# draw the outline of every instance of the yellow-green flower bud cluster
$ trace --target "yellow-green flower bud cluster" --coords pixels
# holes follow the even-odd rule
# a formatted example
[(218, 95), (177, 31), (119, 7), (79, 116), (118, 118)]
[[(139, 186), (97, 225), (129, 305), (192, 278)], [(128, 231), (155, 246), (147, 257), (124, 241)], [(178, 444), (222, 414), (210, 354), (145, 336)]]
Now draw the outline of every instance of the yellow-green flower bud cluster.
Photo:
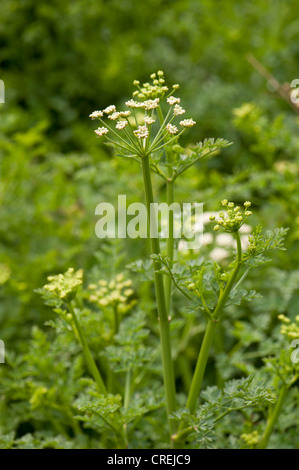
[(69, 301), (75, 296), (77, 288), (83, 283), (83, 270), (81, 269), (75, 272), (73, 268), (69, 268), (64, 274), (59, 274), (54, 276), (50, 276), (46, 279), (50, 282), (44, 286), (44, 290), (45, 290), (53, 294), (57, 297), (65, 301)]
[(103, 307), (112, 306), (119, 306), (122, 304), (128, 308), (128, 301), (131, 308), (136, 302), (130, 299), (134, 293), (133, 289), (131, 288), (132, 284), (132, 280), (130, 279), (125, 280), (124, 276), (121, 272), (115, 278), (108, 282), (108, 281), (103, 279), (99, 280), (97, 284), (91, 284), (87, 287), (90, 292), (88, 296), (89, 301), (94, 302)]
[(282, 315), (282, 314), (278, 316), (278, 319), (282, 322), (281, 331), (280, 329), (281, 334), (285, 336), (290, 340), (299, 339), (299, 316), (298, 314), (295, 318), (295, 322), (291, 322), (291, 320), (284, 315)]
[(186, 282), (186, 287), (191, 293), (196, 295), (199, 296), (202, 294), (200, 293), (202, 281), (203, 271), (200, 272), (192, 276), (192, 280), (191, 282), (189, 281)]
[(243, 440), (247, 447), (252, 448), (256, 447), (258, 445), (260, 438), (258, 431), (254, 431), (251, 433), (245, 433), (241, 435), (241, 439)]
[(133, 96), (142, 100), (149, 99), (153, 99), (159, 97), (163, 97), (165, 93), (169, 90), (165, 84), (164, 71), (158, 71), (157, 73), (153, 73), (150, 77), (152, 81), (152, 83), (145, 82), (141, 86), (139, 80), (134, 80), (133, 85), (137, 87), (137, 90), (133, 92)]
[[(238, 231), (245, 222), (247, 218), (253, 213), (247, 209), (251, 206), (251, 202), (247, 201), (244, 204), (244, 209), (239, 206), (235, 206), (234, 202), (230, 202), (226, 199), (221, 201), (222, 206), (226, 209), (226, 213), (222, 212), (219, 213), (218, 220), (216, 220), (216, 224), (214, 227), (214, 231), (218, 231), (222, 228), (226, 232), (232, 233)], [(212, 215), (210, 218), (212, 221), (216, 219), (216, 217)]]

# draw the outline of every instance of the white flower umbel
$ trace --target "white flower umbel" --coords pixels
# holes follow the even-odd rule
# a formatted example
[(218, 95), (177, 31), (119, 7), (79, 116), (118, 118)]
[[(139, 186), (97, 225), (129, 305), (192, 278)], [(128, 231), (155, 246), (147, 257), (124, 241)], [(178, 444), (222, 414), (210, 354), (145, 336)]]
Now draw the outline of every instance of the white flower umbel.
[(166, 127), (167, 131), (171, 134), (175, 134), (179, 131), (178, 130), (176, 126), (169, 123), (169, 124), (166, 125)]
[(134, 131), (134, 135), (138, 137), (139, 139), (143, 138), (147, 138), (149, 134), (147, 126), (139, 126), (137, 130)]
[(109, 106), (103, 110), (103, 113), (108, 114), (110, 114), (116, 112), (116, 109), (115, 105), (111, 105)]
[[(106, 109), (99, 111), (95, 111), (89, 116), (93, 119), (98, 119), (104, 127), (98, 128), (95, 132), (98, 137), (108, 133), (107, 140), (112, 147), (120, 154), (134, 159), (138, 158), (149, 157), (150, 155), (177, 140), (187, 127), (190, 127), (196, 123), (191, 119), (187, 119), (181, 122), (183, 129), (173, 122), (176, 117), (186, 112), (179, 104), (181, 99), (173, 96), (165, 96), (168, 105), (168, 109), (164, 117), (163, 111), (160, 105), (168, 88), (164, 85), (165, 80), (161, 71), (152, 75), (152, 84), (146, 82), (141, 86), (138, 80), (134, 82), (138, 89), (133, 94), (133, 98), (126, 101), (127, 110), (117, 111), (115, 105), (110, 105)], [(166, 176), (162, 170), (158, 171), (156, 167), (156, 170), (164, 179)], [(111, 126), (108, 121), (114, 121), (116, 126)], [(173, 84), (174, 91), (179, 87)], [(154, 127), (151, 126), (156, 123)]]
[(182, 127), (186, 127), (188, 128), (193, 126), (197, 123), (192, 119), (186, 119), (181, 121), (180, 120), (180, 124)]
[(176, 104), (179, 104), (180, 102), (180, 98), (177, 98), (173, 96), (171, 96), (167, 98), (167, 103), (172, 106)]
[(139, 108), (141, 107), (141, 103), (136, 101), (132, 99), (131, 99), (126, 102), (125, 103), (126, 106), (132, 108)]
[(128, 111), (123, 111), (119, 112), (119, 116), (122, 117), (126, 117), (130, 116), (131, 112), (132, 111), (126, 110)]
[(145, 117), (144, 118), (144, 123), (148, 125), (150, 125), (154, 123), (156, 121), (152, 118), (147, 116)]
[(118, 112), (114, 112), (107, 117), (111, 120), (116, 120), (120, 117), (120, 113)]
[(122, 120), (124, 121), (118, 121), (116, 124), (116, 129), (121, 130), (125, 128), (128, 123), (129, 122)]
[(140, 104), (140, 106), (147, 110), (149, 110), (157, 108), (159, 105), (159, 98), (157, 98), (153, 100), (147, 100)]
[(93, 112), (89, 115), (90, 118), (94, 120), (95, 119), (101, 118), (103, 116), (103, 112), (99, 110), (97, 110)]
[(109, 132), (107, 128), (105, 127), (100, 127), (94, 131), (98, 136), (102, 136), (108, 133)]
[(185, 113), (185, 111), (182, 107), (177, 104), (174, 106), (173, 113), (176, 116), (181, 115)]

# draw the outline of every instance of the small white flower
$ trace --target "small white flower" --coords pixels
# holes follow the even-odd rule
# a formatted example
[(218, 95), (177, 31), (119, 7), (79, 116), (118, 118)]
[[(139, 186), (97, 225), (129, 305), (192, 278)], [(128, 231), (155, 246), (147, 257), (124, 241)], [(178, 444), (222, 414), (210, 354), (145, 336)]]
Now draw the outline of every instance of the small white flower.
[(89, 116), (90, 118), (94, 120), (95, 119), (99, 118), (103, 116), (103, 112), (99, 110), (92, 112)]
[(172, 106), (176, 104), (180, 103), (180, 98), (177, 98), (173, 96), (171, 96), (167, 98), (167, 100), (168, 104)]
[(183, 127), (191, 127), (196, 124), (195, 120), (194, 122), (193, 119), (186, 119), (182, 121), (180, 121), (180, 125)]
[(125, 127), (128, 123), (129, 122), (122, 120), (124, 121), (118, 121), (116, 124), (116, 129), (120, 129), (119, 130), (126, 128)]
[(145, 118), (144, 116), (144, 123), (150, 125), (154, 123), (156, 121), (150, 117), (146, 116)]
[(177, 127), (169, 123), (169, 124), (166, 125), (166, 127), (167, 131), (171, 134), (176, 134), (178, 131)]
[(148, 129), (146, 126), (139, 126), (137, 130), (134, 131), (134, 133), (139, 139), (143, 138), (147, 138), (149, 134)]
[(130, 100), (125, 103), (125, 104), (127, 107), (136, 108), (140, 107), (140, 103), (132, 99), (130, 99)]
[(98, 136), (100, 136), (104, 135), (108, 133), (108, 129), (104, 127), (100, 127), (94, 131)]
[(173, 111), (174, 115), (179, 116), (177, 115), (181, 115), (185, 113), (185, 111), (182, 107), (177, 104), (174, 107)]
[(149, 110), (157, 108), (159, 105), (159, 98), (157, 98), (153, 100), (147, 100), (142, 103), (141, 102), (141, 107), (142, 107), (147, 110)]
[(120, 117), (120, 113), (118, 112), (114, 112), (107, 117), (112, 120), (116, 120)]
[(103, 110), (104, 113), (109, 114), (116, 112), (116, 108), (115, 105), (111, 105), (109, 106)]
[(127, 111), (123, 111), (119, 112), (119, 116), (122, 117), (128, 117), (131, 113), (128, 109)]

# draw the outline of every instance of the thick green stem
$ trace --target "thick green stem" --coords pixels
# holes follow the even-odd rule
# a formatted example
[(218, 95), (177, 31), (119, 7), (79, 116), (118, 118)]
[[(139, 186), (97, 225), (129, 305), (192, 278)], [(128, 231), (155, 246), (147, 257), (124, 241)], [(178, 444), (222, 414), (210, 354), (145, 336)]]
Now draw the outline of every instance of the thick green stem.
[[(127, 410), (129, 405), (131, 393), (131, 371), (129, 368), (126, 373), (125, 385), (124, 398), (124, 409)], [(127, 427), (127, 423), (124, 423), (123, 428), (125, 445), (126, 449), (128, 446), (128, 438)]]
[[(161, 268), (160, 262), (154, 261), (154, 277), (156, 296), (158, 308), (162, 354), (163, 373), (166, 399), (166, 404), (171, 434), (175, 433), (175, 422), (169, 416), (174, 412), (176, 407), (175, 394), (175, 384), (173, 366), (171, 351), (170, 335), (168, 315), (165, 299), (163, 274), (155, 272)], [(143, 176), (146, 200), (148, 224), (148, 229), (150, 230), (151, 223), (154, 230), (156, 222), (152, 216), (151, 218), (151, 206), (154, 202), (151, 179), (150, 173), (149, 160), (149, 156), (144, 156), (142, 159)], [(160, 246), (158, 238), (151, 235), (151, 250), (153, 254), (160, 254)]]
[(99, 371), (93, 358), (91, 353), (87, 342), (78, 320), (74, 309), (71, 303), (72, 302), (68, 302), (68, 307), (73, 319), (76, 331), (77, 331), (81, 346), (86, 360), (91, 374), (92, 374), (100, 392), (101, 393), (106, 395), (107, 391)]
[(115, 334), (117, 334), (119, 329), (119, 322), (118, 309), (117, 305), (115, 305), (113, 306), (114, 320), (114, 328)]
[[(172, 209), (169, 212), (169, 224), (168, 228), (167, 249), (167, 256), (170, 260), (170, 268), (172, 267), (174, 252), (174, 215)], [(170, 276), (167, 276), (165, 280), (165, 287), (166, 307), (169, 315), (171, 305), (171, 300), (172, 280)], [(169, 181), (167, 183), (167, 202), (169, 208), (174, 201), (174, 193), (173, 182)]]
[(223, 292), (219, 297), (217, 305), (210, 320), (209, 320), (204, 337), (198, 358), (195, 371), (193, 377), (192, 382), (187, 401), (187, 408), (192, 412), (194, 411), (201, 388), (203, 378), (205, 371), (210, 349), (213, 341), (216, 327), (221, 315), (226, 302), (235, 283), (242, 263), (242, 250), (239, 232), (236, 232), (235, 236), (237, 244), (237, 258), (235, 266), (231, 273), (231, 274)]
[(209, 320), (208, 323), (203, 340), (200, 351), (192, 381), (191, 387), (189, 393), (187, 401), (186, 406), (190, 411), (191, 413), (194, 411), (200, 391), (205, 371), (210, 349), (212, 344), (217, 324), (217, 321)]
[(131, 371), (129, 368), (126, 373), (125, 387), (124, 400), (124, 408), (127, 409), (130, 401), (131, 389)]
[(266, 449), (269, 441), (269, 439), (273, 431), (278, 418), (285, 400), (287, 395), (288, 390), (288, 386), (284, 385), (281, 389), (279, 394), (278, 399), (273, 409), (268, 418), (265, 430), (263, 435), (259, 443), (258, 447), (261, 449)]

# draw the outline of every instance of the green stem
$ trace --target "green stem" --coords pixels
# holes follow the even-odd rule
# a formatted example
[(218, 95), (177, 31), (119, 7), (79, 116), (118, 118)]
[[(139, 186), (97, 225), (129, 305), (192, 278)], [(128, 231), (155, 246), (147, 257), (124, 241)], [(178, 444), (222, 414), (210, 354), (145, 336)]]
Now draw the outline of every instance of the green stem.
[[(170, 268), (172, 268), (174, 253), (174, 215), (172, 209), (169, 212), (169, 225), (168, 229), (167, 248), (167, 256), (170, 260)], [(165, 280), (165, 288), (166, 306), (168, 314), (169, 314), (171, 306), (171, 300), (172, 280), (170, 276), (167, 276)], [(167, 183), (167, 203), (169, 208), (174, 201), (174, 191), (173, 184), (170, 180)]]
[(266, 449), (269, 441), (269, 439), (273, 431), (279, 415), (287, 395), (288, 390), (288, 386), (284, 385), (281, 389), (278, 398), (274, 408), (270, 414), (268, 418), (265, 430), (263, 435), (258, 445), (259, 449)]
[[(167, 413), (169, 422), (170, 432), (172, 434), (174, 433), (176, 428), (174, 420), (169, 417), (175, 410), (176, 406), (175, 391), (175, 385), (173, 365), (171, 353), (171, 347), (168, 314), (165, 301), (163, 274), (157, 272), (161, 267), (160, 263), (154, 260), (154, 277), (156, 296), (158, 307), (159, 322), (162, 353), (162, 358), (163, 374), (165, 390)], [(142, 158), (142, 167), (146, 201), (148, 225), (148, 229), (150, 229), (150, 222), (155, 229), (154, 225), (156, 221), (151, 219), (150, 207), (154, 202), (148, 155), (147, 155)], [(160, 255), (160, 248), (159, 239), (151, 236), (151, 248), (152, 254)]]
[(125, 387), (124, 398), (124, 408), (127, 409), (129, 404), (131, 392), (131, 371), (129, 368), (126, 373)]
[(115, 334), (117, 334), (119, 330), (119, 321), (118, 310), (117, 305), (115, 305), (113, 306), (114, 318), (114, 328)]
[[(130, 400), (131, 392), (131, 370), (129, 369), (127, 369), (125, 382), (124, 401), (124, 408), (125, 410), (128, 408)], [(124, 438), (126, 449), (128, 446), (128, 440), (127, 423), (124, 423), (123, 428)]]
[(237, 258), (235, 266), (223, 291), (219, 297), (217, 305), (210, 320), (208, 320), (208, 324), (206, 330), (202, 344), (198, 358), (195, 371), (193, 376), (192, 383), (187, 401), (187, 408), (192, 412), (194, 411), (201, 388), (203, 378), (205, 371), (210, 349), (212, 344), (216, 328), (226, 302), (235, 283), (242, 263), (242, 253), (241, 242), (239, 232), (236, 232), (235, 236), (237, 244)]
[[(169, 222), (167, 244), (166, 250), (167, 252), (167, 256), (170, 260), (170, 268), (172, 268), (173, 259), (174, 255), (174, 216), (173, 211), (169, 211)], [(172, 180), (172, 171), (171, 167), (168, 167), (167, 192), (167, 204), (169, 208), (174, 201), (174, 184)], [(169, 316), (171, 305), (171, 300), (172, 280), (170, 276), (167, 276), (165, 280), (165, 289), (166, 307)], [(164, 125), (168, 117), (169, 112), (164, 120), (163, 113), (161, 107), (158, 107), (157, 112), (161, 127)], [(165, 147), (166, 158), (169, 164), (171, 161), (171, 151)], [(167, 134), (164, 138), (164, 142), (165, 144), (170, 140)]]
[(191, 385), (187, 401), (186, 406), (190, 411), (191, 413), (194, 411), (200, 391), (203, 379), (210, 350), (214, 336), (215, 330), (217, 325), (217, 321), (213, 320), (209, 320), (207, 326), (201, 347)]
[(82, 349), (89, 368), (90, 372), (94, 378), (94, 379), (98, 386), (100, 393), (106, 395), (107, 391), (99, 371), (93, 358), (84, 334), (82, 330), (76, 314), (71, 302), (68, 302), (68, 307), (71, 314), (73, 318), (76, 331), (77, 331)]

